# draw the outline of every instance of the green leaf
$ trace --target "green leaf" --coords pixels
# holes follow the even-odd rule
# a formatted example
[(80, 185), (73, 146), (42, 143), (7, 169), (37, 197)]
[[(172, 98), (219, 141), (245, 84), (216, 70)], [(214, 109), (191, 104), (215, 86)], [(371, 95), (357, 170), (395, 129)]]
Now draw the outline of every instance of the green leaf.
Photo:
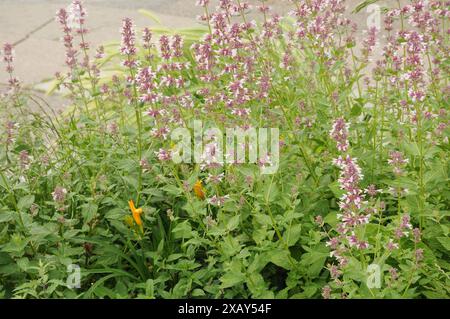
[(232, 287), (244, 281), (245, 280), (245, 276), (243, 273), (239, 272), (229, 272), (225, 274), (220, 278), (221, 284), (221, 288), (223, 289)]
[(306, 269), (309, 276), (314, 278), (318, 276), (323, 268), (325, 262), (329, 255), (329, 251), (326, 247), (322, 246), (317, 246), (311, 249), (306, 253), (302, 255), (300, 263)]
[(18, 202), (18, 208), (21, 210), (28, 210), (34, 202), (35, 198), (35, 196), (33, 195), (27, 195), (25, 196), (20, 198)]
[(403, 142), (402, 144), (403, 148), (406, 153), (406, 154), (414, 156), (419, 156), (420, 154), (420, 150), (417, 143), (413, 143)]
[(145, 288), (146, 294), (148, 298), (154, 298), (154, 281), (153, 279), (149, 279), (146, 281)]
[(83, 207), (82, 214), (85, 219), (85, 222), (90, 222), (95, 216), (98, 210), (98, 205), (94, 203), (90, 203), (83, 205)]
[(119, 208), (114, 208), (110, 210), (105, 214), (105, 218), (112, 220), (123, 220), (124, 216), (125, 216), (124, 211), (123, 209)]
[(439, 237), (435, 238), (442, 244), (447, 251), (450, 251), (450, 238), (446, 237)]
[(176, 186), (174, 185), (168, 185), (162, 188), (166, 192), (171, 195), (178, 196), (181, 194), (182, 194), (182, 190)]
[(16, 262), (18, 266), (22, 271), (26, 272), (28, 270), (29, 264), (29, 259), (25, 257), (21, 257), (23, 258), (19, 258)]
[(204, 291), (202, 289), (196, 288), (198, 289), (194, 289), (192, 292), (192, 296), (195, 297), (201, 297), (206, 295)]
[(138, 179), (132, 176), (123, 176), (123, 178), (128, 185), (133, 187), (135, 189), (139, 188), (138, 187)]
[(331, 212), (324, 218), (324, 222), (328, 224), (333, 227), (337, 227), (336, 226), (338, 222), (337, 216), (337, 212)]
[(290, 227), (288, 231), (285, 232), (285, 234), (287, 234), (285, 238), (286, 238), (287, 244), (289, 247), (295, 245), (299, 239), (301, 235), (302, 224), (298, 224)]
[(360, 115), (361, 115), (362, 111), (362, 109), (360, 105), (356, 104), (352, 107), (350, 114), (352, 117), (356, 117)]
[(272, 250), (269, 254), (270, 261), (274, 264), (285, 269), (290, 270), (291, 268), (290, 259), (289, 261), (290, 254), (289, 252), (281, 248), (276, 250)]
[(0, 223), (7, 222), (13, 220), (15, 212), (7, 211), (6, 212), (0, 211)]
[(336, 198), (341, 198), (345, 191), (340, 188), (340, 185), (338, 181), (336, 181), (330, 184), (329, 185), (330, 190), (332, 191)]
[(265, 188), (264, 191), (264, 199), (269, 203), (274, 202), (277, 198), (279, 193), (279, 189), (276, 184), (272, 183), (268, 183)]
[(193, 237), (192, 230), (192, 228), (189, 222), (189, 221), (186, 220), (178, 224), (172, 231), (173, 234), (175, 239), (180, 239), (184, 238), (185, 239)]
[[(2, 178), (1, 178), (0, 179), (0, 186), (1, 186), (6, 190), (10, 189), (9, 188), (9, 187), (6, 180)], [(1, 175), (0, 176), (1, 177)]]
[(259, 272), (266, 266), (269, 261), (267, 258), (266, 254), (257, 254), (254, 259), (253, 261), (248, 268), (248, 272), (250, 273)]
[(226, 227), (228, 231), (231, 231), (237, 228), (239, 224), (240, 215), (237, 215), (232, 217), (228, 220), (227, 225)]

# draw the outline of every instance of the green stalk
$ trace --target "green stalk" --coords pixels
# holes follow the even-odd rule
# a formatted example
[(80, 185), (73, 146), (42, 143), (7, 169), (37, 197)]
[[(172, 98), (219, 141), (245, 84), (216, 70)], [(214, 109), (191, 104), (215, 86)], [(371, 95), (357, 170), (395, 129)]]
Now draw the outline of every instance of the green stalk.
[[(138, 128), (138, 142), (137, 146), (138, 160), (139, 173), (138, 178), (138, 187), (137, 202), (138, 204), (140, 199), (142, 188), (142, 169), (140, 165), (142, 158), (142, 121), (138, 103), (137, 98), (138, 100), (138, 94), (136, 84), (134, 80), (133, 83), (134, 104), (135, 110), (135, 115)], [(130, 72), (133, 79), (135, 78), (134, 72), (133, 71), (131, 67), (130, 68)]]

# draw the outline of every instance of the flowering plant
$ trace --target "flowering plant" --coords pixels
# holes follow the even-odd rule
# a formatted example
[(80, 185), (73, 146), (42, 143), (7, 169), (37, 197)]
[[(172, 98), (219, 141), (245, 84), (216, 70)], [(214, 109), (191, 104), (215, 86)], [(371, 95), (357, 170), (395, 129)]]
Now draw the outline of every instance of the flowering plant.
[[(13, 47), (7, 43), (1, 51), (10, 80), (0, 102), (4, 127), (0, 152), (0, 293), (3, 297), (34, 298), (72, 297), (149, 298), (209, 297), (218, 298), (449, 298), (449, 170), (448, 1), (412, 1), (406, 6), (384, 8), (383, 26), (368, 28), (365, 39), (356, 44), (357, 29), (345, 9), (344, 0), (292, 0), (292, 11), (284, 18), (272, 12), (264, 0), (257, 3), (257, 17), (249, 14), (253, 6), (243, 1), (220, 0), (215, 12), (208, 0), (196, 2), (205, 12), (198, 18), (205, 28), (160, 33), (148, 28), (137, 30), (130, 18), (123, 18), (119, 45), (103, 45), (94, 52), (88, 42), (87, 11), (82, 1), (74, 0), (69, 9), (58, 10), (56, 21), (61, 27), (66, 56), (66, 72), (56, 74), (52, 91), (61, 89), (73, 105), (61, 114), (52, 114), (45, 101), (24, 89), (14, 75)], [(252, 143), (253, 128), (275, 127), (280, 136), (271, 150)], [(237, 151), (224, 151), (221, 131), (238, 128)], [(81, 271), (76, 288), (66, 283), (71, 274), (68, 269)], [(188, 133), (185, 145), (176, 139), (179, 128)], [(196, 134), (195, 123), (200, 120), (206, 133)], [(265, 175), (263, 169), (277, 164), (277, 170)], [(194, 152), (188, 152), (184, 146), (194, 141)]]

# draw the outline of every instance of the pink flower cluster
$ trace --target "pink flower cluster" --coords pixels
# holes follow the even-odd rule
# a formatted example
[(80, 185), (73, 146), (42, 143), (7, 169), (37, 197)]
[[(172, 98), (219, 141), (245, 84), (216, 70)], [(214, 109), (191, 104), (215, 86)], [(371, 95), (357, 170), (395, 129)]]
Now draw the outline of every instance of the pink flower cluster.
[(13, 45), (9, 43), (4, 43), (2, 53), (3, 57), (3, 61), (5, 64), (5, 69), (8, 74), (9, 74), (8, 85), (11, 91), (14, 92), (18, 89), (20, 85), (19, 80), (15, 77), (13, 76), (14, 66), (13, 61), (14, 63), (14, 52)]
[(409, 160), (404, 158), (402, 153), (398, 151), (394, 151), (390, 152), (390, 157), (388, 160), (388, 164), (392, 166), (393, 171), (395, 175), (401, 175), (403, 172), (402, 168), (409, 162)]
[(394, 234), (397, 240), (403, 237), (405, 237), (409, 235), (409, 234), (408, 230), (412, 229), (412, 226), (410, 222), (410, 216), (407, 214), (406, 214), (402, 216), (401, 219), (399, 226), (395, 229)]
[(135, 35), (134, 24), (130, 18), (125, 18), (122, 22), (121, 41), (121, 45), (120, 50), (121, 54), (126, 55), (126, 60), (122, 63), (127, 67), (132, 68), (136, 67), (138, 62), (135, 58), (136, 52), (137, 54), (137, 49), (135, 45), (136, 33)]
[[(335, 257), (339, 262), (340, 267), (344, 267), (348, 261), (344, 253), (349, 249), (353, 247), (357, 249), (365, 249), (369, 248), (369, 243), (359, 238), (356, 234), (359, 226), (367, 224), (371, 215), (364, 209), (367, 203), (364, 199), (363, 191), (359, 186), (363, 177), (361, 170), (356, 160), (349, 155), (344, 156), (339, 156), (333, 163), (341, 169), (338, 181), (341, 189), (345, 192), (340, 199), (339, 204), (341, 212), (337, 216), (340, 221), (337, 227), (338, 236), (330, 238), (326, 245), (332, 249), (331, 256)], [(329, 136), (337, 142), (339, 151), (346, 152), (348, 149), (348, 125), (343, 118), (339, 118), (334, 123)]]
[(70, 26), (69, 17), (68, 12), (64, 9), (60, 9), (57, 14), (57, 20), (60, 24), (62, 28), (64, 34), (63, 38), (63, 42), (66, 49), (66, 63), (68, 67), (72, 70), (74, 69), (77, 63), (76, 57), (77, 51), (74, 46), (73, 42), (74, 38), (72, 34), (72, 29)]
[(342, 118), (338, 118), (334, 123), (330, 132), (330, 137), (334, 140), (336, 141), (338, 150), (342, 152), (346, 152), (348, 149), (349, 145), (348, 138), (349, 133), (348, 135), (349, 124), (345, 122), (346, 121)]
[(16, 123), (12, 121), (8, 121), (6, 124), (6, 139), (5, 143), (7, 146), (12, 144), (15, 140), (15, 136), (18, 128), (19, 127), (18, 123)]
[[(69, 14), (76, 33), (82, 35), (86, 34), (88, 30), (85, 27), (85, 20), (87, 16), (87, 13), (82, 1), (80, 0), (74, 0), (71, 5), (70, 7)], [(89, 48), (87, 47), (82, 44), (82, 48), (87, 48), (85, 49)]]

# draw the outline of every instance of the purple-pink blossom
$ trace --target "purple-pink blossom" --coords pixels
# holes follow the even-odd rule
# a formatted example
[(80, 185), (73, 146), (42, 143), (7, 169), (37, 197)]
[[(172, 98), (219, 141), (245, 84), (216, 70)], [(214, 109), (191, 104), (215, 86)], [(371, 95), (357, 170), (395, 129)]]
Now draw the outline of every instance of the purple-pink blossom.
[(330, 137), (334, 140), (336, 141), (338, 150), (342, 152), (346, 152), (347, 151), (349, 146), (348, 138), (349, 132), (348, 134), (349, 124), (342, 118), (338, 118), (334, 123), (331, 131), (330, 132)]

